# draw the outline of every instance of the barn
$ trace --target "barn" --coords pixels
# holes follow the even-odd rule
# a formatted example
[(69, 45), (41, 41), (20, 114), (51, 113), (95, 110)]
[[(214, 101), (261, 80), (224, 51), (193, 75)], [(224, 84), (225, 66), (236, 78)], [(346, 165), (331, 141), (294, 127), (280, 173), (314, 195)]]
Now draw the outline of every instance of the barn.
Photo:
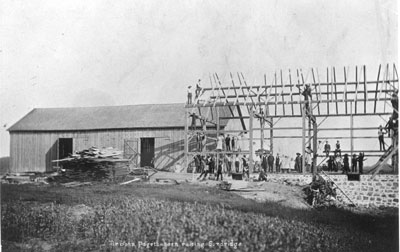
[[(25, 116), (8, 129), (10, 136), (10, 172), (50, 172), (56, 164), (52, 160), (62, 159), (75, 151), (89, 148), (93, 146), (100, 147), (112, 147), (124, 151), (124, 158), (129, 158), (134, 166), (153, 166), (159, 169), (171, 169), (178, 162), (182, 162), (184, 157), (185, 127), (190, 119), (185, 117), (185, 104), (155, 104), (116, 106), (59, 108), (35, 108)], [(189, 150), (195, 148), (196, 143), (189, 141)], [(216, 126), (207, 125), (212, 128)], [(221, 124), (222, 128), (226, 125)]]

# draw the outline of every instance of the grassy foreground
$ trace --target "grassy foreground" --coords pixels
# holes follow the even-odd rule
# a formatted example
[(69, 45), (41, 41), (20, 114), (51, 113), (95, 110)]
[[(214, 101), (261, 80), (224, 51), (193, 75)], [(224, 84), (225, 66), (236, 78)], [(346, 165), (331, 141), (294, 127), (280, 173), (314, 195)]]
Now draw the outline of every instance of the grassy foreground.
[(41, 187), (30, 185), (9, 185), (5, 184), (1, 186), (2, 214), (2, 242), (4, 251), (115, 251), (149, 250), (156, 251), (184, 251), (193, 250), (208, 251), (212, 250), (233, 251), (398, 251), (398, 215), (380, 216), (358, 215), (338, 209), (331, 209), (322, 211), (290, 209), (275, 203), (259, 203), (241, 198), (235, 194), (210, 188), (186, 184), (180, 185), (166, 185), (134, 184), (125, 186), (111, 185), (97, 185), (81, 188)]

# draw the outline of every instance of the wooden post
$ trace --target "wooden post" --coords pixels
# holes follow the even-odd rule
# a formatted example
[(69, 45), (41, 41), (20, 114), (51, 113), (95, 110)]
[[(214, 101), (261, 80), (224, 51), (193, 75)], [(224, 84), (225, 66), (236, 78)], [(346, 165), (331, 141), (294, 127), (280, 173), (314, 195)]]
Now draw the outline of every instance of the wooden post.
[[(190, 162), (189, 161), (189, 138), (188, 121), (188, 117), (189, 113), (188, 112), (189, 108), (185, 108), (185, 112), (184, 117), (185, 115), (184, 122), (185, 131), (184, 140), (184, 146), (185, 160), (186, 172), (189, 167)], [(192, 179), (194, 180), (194, 168), (192, 171), (193, 175)]]
[[(217, 126), (216, 124), (217, 130), (217, 146), (218, 144), (218, 138), (220, 135), (220, 118), (219, 107), (216, 107), (216, 120)], [(216, 171), (218, 171), (219, 161), (219, 154), (217, 150), (215, 159), (216, 163)], [(222, 143), (222, 147), (224, 144), (225, 143)]]
[(253, 125), (254, 111), (252, 110), (250, 110), (249, 131), (249, 139), (250, 137), (249, 144), (249, 171), (254, 171), (253, 158)]
[[(273, 117), (270, 118), (270, 124), (271, 122), (270, 127), (270, 151), (273, 155), (274, 153), (273, 138)], [(274, 165), (272, 171), (275, 172), (275, 167)]]
[(260, 121), (260, 146), (261, 150), (265, 149), (264, 148), (264, 130), (265, 120), (263, 117)]
[(313, 146), (312, 167), (312, 171), (313, 175), (317, 174), (317, 158), (318, 152), (317, 154), (318, 148), (317, 136), (318, 132), (316, 118), (315, 119), (313, 122), (313, 132), (314, 130), (313, 139)]
[(354, 138), (354, 132), (353, 127), (354, 129), (354, 123), (353, 108), (353, 104), (354, 103), (350, 102), (350, 150), (351, 154), (350, 152), (351, 157), (353, 156), (354, 146), (354, 141), (353, 136)]
[(306, 127), (306, 117), (304, 109), (304, 105), (302, 108), (303, 111), (301, 119), (302, 119), (302, 123), (301, 138), (302, 138), (301, 145), (302, 145), (301, 148), (302, 161), (301, 165), (303, 166), (302, 172), (305, 173), (304, 165), (305, 165), (304, 155), (306, 152), (306, 131), (305, 133)]
[(302, 169), (302, 173), (305, 174), (305, 146), (306, 142), (305, 138), (306, 122), (306, 118), (304, 106), (302, 106), (302, 165), (301, 163)]

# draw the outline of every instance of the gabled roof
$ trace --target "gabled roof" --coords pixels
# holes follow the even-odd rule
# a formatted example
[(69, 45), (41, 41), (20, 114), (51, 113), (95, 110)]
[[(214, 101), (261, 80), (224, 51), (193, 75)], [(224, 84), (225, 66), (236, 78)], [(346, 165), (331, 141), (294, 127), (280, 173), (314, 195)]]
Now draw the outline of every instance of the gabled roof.
[(53, 108), (35, 108), (7, 130), (11, 132), (16, 131), (62, 131), (85, 130), (119, 129), (140, 128), (183, 128), (185, 124), (184, 118), (185, 114), (185, 106), (182, 102), (181, 104), (155, 104), (137, 105), (115, 106), (89, 107)]

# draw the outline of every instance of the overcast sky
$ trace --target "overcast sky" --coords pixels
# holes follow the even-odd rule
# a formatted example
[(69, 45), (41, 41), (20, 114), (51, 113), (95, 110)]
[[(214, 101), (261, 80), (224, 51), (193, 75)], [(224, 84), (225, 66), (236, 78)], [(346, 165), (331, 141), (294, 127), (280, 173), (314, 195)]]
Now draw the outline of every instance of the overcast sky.
[(206, 80), (209, 73), (218, 72), (222, 76), (230, 72), (242, 71), (252, 82), (263, 78), (263, 74), (281, 69), (335, 66), (339, 67), (360, 65), (364, 64), (373, 69), (374, 77), (380, 63), (397, 63), (398, 47), (398, 20), (396, 0), (353, 0), (325, 1), (321, 0), (239, 1), (223, 0), (217, 1), (183, 0), (179, 1), (127, 0), (113, 1), (99, 0), (71, 1), (49, 0), (10, 1), (4, 0), (0, 2), (0, 78), (0, 107), (1, 137), (0, 156), (9, 155), (9, 137), (6, 129), (35, 107), (63, 107), (185, 102), (186, 85), (195, 83), (198, 78)]

